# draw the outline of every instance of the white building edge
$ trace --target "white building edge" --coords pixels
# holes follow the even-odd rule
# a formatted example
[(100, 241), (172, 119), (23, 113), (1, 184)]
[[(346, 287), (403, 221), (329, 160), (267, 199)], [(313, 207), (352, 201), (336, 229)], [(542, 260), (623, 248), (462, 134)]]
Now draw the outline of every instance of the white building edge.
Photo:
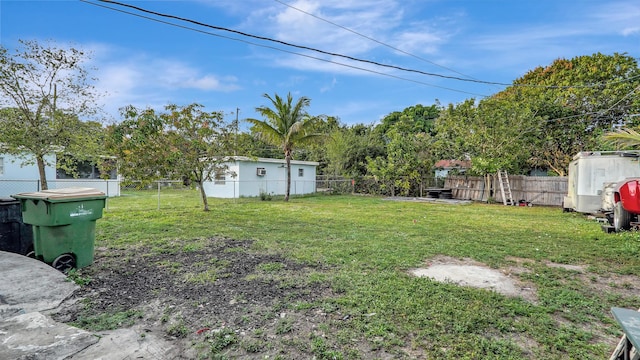
[[(39, 172), (36, 164), (23, 165), (23, 160), (13, 155), (0, 153), (0, 197), (8, 197), (15, 194), (27, 192), (35, 192), (41, 190)], [(120, 195), (120, 181), (116, 179), (107, 180), (97, 179), (58, 179), (55, 165), (45, 166), (45, 173), (49, 189), (56, 189), (72, 187), (88, 187), (95, 188), (103, 192), (110, 197)], [(48, 164), (56, 164), (56, 157), (54, 153), (45, 157)]]

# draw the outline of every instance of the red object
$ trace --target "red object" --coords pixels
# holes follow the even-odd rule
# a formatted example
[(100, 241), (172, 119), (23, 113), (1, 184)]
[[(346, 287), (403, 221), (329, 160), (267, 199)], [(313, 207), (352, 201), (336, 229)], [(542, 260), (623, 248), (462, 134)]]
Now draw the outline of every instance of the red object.
[(635, 214), (640, 214), (640, 178), (630, 178), (622, 181), (617, 184), (614, 194), (616, 202), (621, 200), (622, 204), (622, 207), (629, 212)]

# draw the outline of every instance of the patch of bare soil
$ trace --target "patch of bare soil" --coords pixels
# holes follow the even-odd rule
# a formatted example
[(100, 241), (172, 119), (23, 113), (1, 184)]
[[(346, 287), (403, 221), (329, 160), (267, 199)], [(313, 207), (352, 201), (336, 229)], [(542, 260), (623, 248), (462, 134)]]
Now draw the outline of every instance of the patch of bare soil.
[[(97, 250), (94, 265), (81, 270), (80, 276), (92, 279), (70, 298), (53, 317), (60, 322), (76, 322), (91, 315), (112, 314), (128, 310), (138, 310), (144, 315), (136, 320), (136, 326), (149, 336), (162, 337), (173, 346), (183, 350), (170, 352), (172, 358), (194, 358), (219, 354), (243, 358), (273, 358), (279, 354), (286, 354), (286, 358), (310, 358), (309, 338), (322, 336), (319, 326), (334, 317), (339, 318), (341, 314), (324, 312), (314, 301), (331, 296), (331, 291), (326, 283), (309, 280), (308, 273), (323, 271), (321, 267), (293, 262), (275, 254), (256, 254), (251, 249), (252, 242), (226, 239), (211, 239), (206, 248), (194, 251), (170, 251), (165, 254), (149, 254), (148, 249), (141, 249), (135, 253), (102, 249)], [(180, 247), (187, 244), (175, 244)]]
[[(636, 275), (626, 275), (611, 273), (590, 273), (587, 265), (562, 264), (549, 261), (544, 261), (545, 265), (552, 268), (559, 268), (572, 272), (574, 277), (581, 281), (584, 285), (598, 292), (620, 293), (626, 296), (633, 296), (640, 297), (640, 278)], [(517, 266), (510, 267), (508, 271), (515, 275), (531, 271), (523, 265), (535, 263), (531, 260), (512, 257), (506, 259), (514, 262)]]

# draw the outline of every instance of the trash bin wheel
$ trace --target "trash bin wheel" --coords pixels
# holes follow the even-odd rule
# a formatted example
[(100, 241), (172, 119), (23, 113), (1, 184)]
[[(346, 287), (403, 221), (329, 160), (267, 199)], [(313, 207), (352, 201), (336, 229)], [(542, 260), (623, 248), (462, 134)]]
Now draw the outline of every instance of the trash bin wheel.
[(52, 262), (52, 267), (56, 268), (55, 269), (65, 273), (72, 269), (76, 267), (76, 262), (75, 257), (71, 254), (63, 254), (59, 256)]

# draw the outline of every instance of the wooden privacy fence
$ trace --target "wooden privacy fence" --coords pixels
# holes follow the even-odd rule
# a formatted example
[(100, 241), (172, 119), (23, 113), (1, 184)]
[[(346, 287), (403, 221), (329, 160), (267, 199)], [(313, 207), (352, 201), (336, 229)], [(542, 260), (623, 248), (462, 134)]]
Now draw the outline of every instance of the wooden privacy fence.
[[(556, 206), (562, 206), (563, 199), (567, 194), (567, 177), (528, 176), (520, 175), (511, 175), (508, 176), (513, 198), (512, 200), (516, 202), (523, 200), (535, 205)], [(486, 188), (484, 177), (462, 176), (448, 176), (445, 180), (444, 188), (452, 189), (453, 199), (481, 201), (486, 201), (490, 198), (498, 202), (503, 202), (498, 181), (494, 173), (491, 178), (491, 189)]]

